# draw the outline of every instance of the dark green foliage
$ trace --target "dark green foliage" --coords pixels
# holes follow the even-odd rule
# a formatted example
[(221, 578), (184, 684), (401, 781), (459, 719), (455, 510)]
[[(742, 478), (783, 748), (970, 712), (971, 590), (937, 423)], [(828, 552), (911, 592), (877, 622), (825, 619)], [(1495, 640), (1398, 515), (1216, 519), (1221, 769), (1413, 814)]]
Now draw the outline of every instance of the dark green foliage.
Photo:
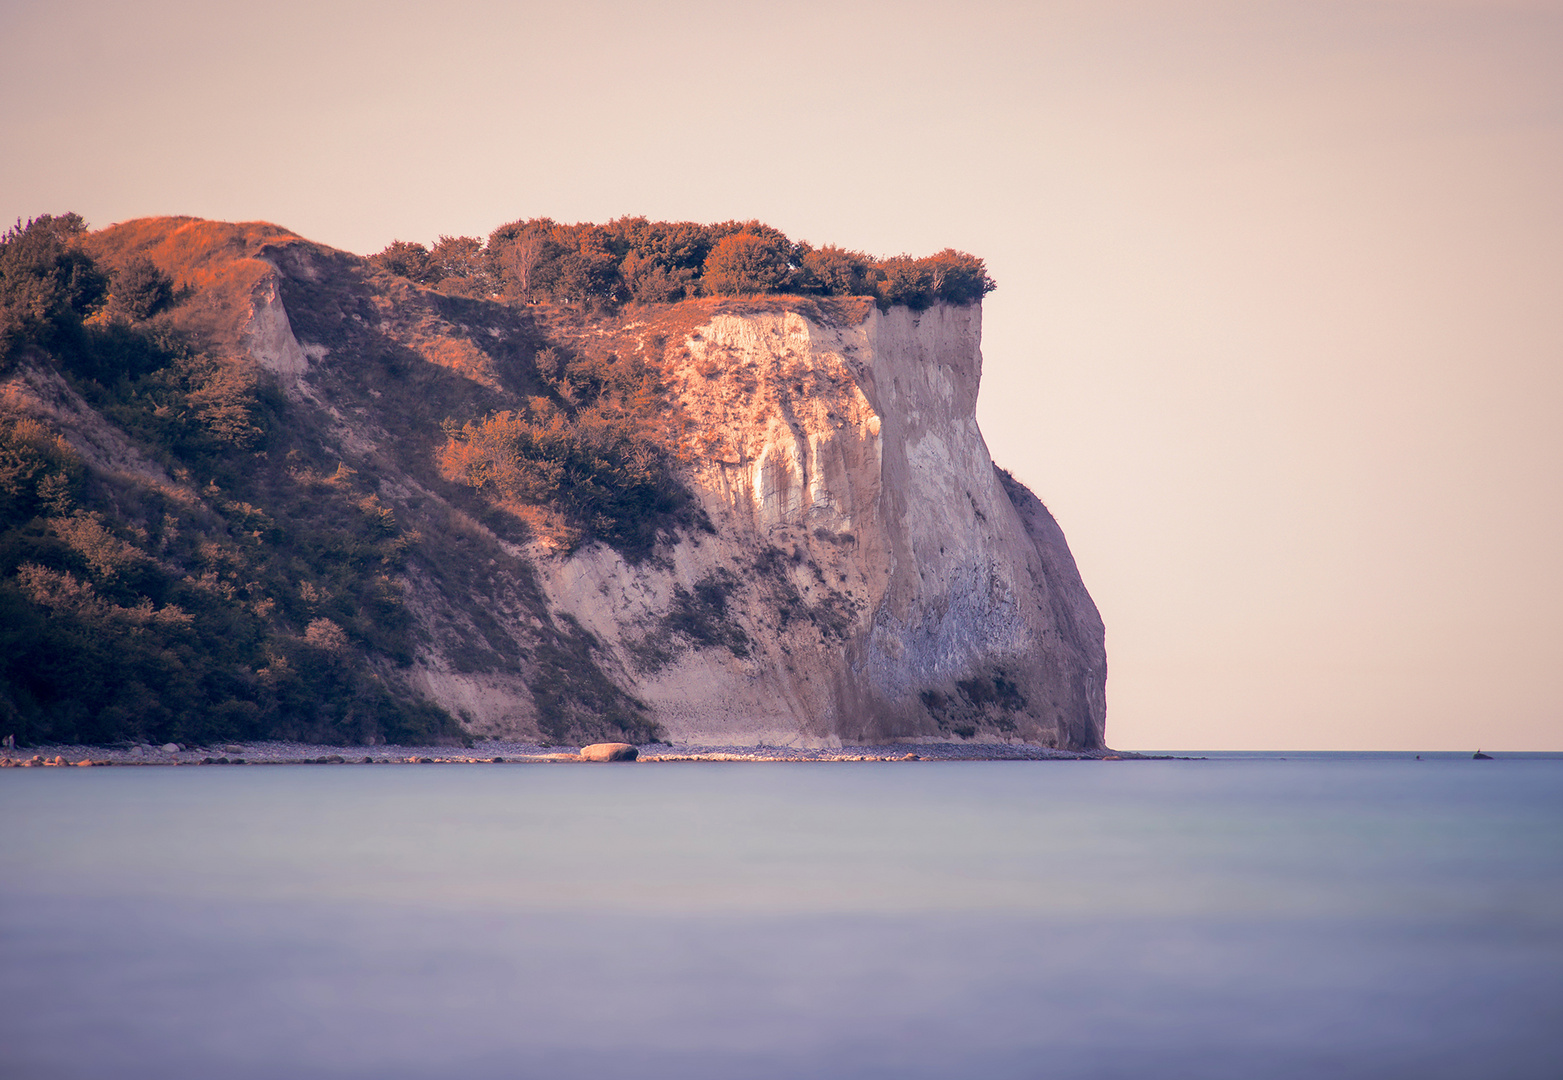
[(437, 275), (436, 269), (431, 263), (429, 250), (421, 244), (395, 240), (387, 248), (369, 257), (369, 261), (378, 268), (406, 278), (416, 283), (430, 285), (436, 284), (442, 275)]
[(668, 613), (656, 621), (654, 628), (629, 646), (638, 666), (643, 671), (654, 672), (664, 667), (689, 648), (726, 648), (734, 657), (747, 658), (751, 651), (751, 640), (730, 609), (729, 600), (743, 585), (732, 572), (720, 569), (711, 572), (688, 589), (676, 585)]
[(956, 684), (958, 691), (967, 704), (979, 708), (993, 707), (1010, 713), (1025, 708), (1026, 700), (1012, 681), (1000, 670), (989, 675), (973, 677), (965, 680), (958, 680)]
[(551, 347), (538, 352), (537, 372), (553, 388), (553, 397), (533, 397), (524, 411), (502, 411), (477, 422), (445, 425), (449, 440), (441, 457), (441, 470), (449, 479), (466, 484), (511, 507), (546, 507), (562, 516), (570, 534), (555, 536), (562, 546), (571, 547), (586, 536), (601, 540), (632, 559), (642, 558), (652, 550), (659, 535), (693, 519), (693, 503), (674, 473), (674, 449), (658, 390), (648, 369), (614, 353), (568, 356)]
[(803, 243), (799, 251), (800, 270), (807, 290), (830, 295), (848, 296), (873, 294), (875, 260), (858, 252), (852, 252), (830, 244), (817, 250)]
[(102, 302), (107, 291), (107, 278), (78, 246), (87, 226), (79, 215), (67, 214), (59, 216), (43, 215), (23, 225), (19, 222), (0, 237), (0, 361), (24, 343), (47, 345), (60, 335), (75, 329)]
[(983, 297), (996, 288), (995, 282), (988, 275), (982, 259), (947, 247), (937, 254), (917, 261), (927, 267), (930, 274), (930, 294), (935, 299), (958, 305), (963, 305), (980, 302)]
[(824, 588), (819, 590), (813, 603), (808, 603), (791, 580), (792, 568), (802, 566), (810, 571), (817, 584), (824, 586), (825, 579), (817, 564), (808, 558), (803, 548), (796, 546), (790, 556), (778, 548), (771, 546), (761, 551), (754, 563), (754, 584), (764, 590), (768, 597), (768, 607), (778, 613), (778, 629), (785, 629), (791, 622), (807, 620), (825, 641), (845, 641), (856, 618), (858, 606), (850, 597), (834, 589)]
[(420, 244), (396, 240), (383, 250), (369, 257), (370, 263), (380, 269), (406, 278), (416, 283), (435, 287), (450, 295), (485, 299), (494, 292), (497, 280), (482, 238), (441, 236), (432, 250)]
[(627, 695), (604, 675), (592, 656), (599, 644), (594, 637), (566, 614), (557, 633), (537, 646), (527, 681), (538, 709), (538, 728), (556, 745), (609, 738), (641, 743), (661, 739), (661, 728), (645, 717), (645, 706)]
[(921, 259), (899, 256), (883, 261), (877, 268), (876, 296), (886, 305), (905, 304), (915, 310), (925, 308), (940, 300), (957, 304), (976, 303), (995, 287), (979, 258), (947, 248), (936, 255)]
[(674, 598), (664, 622), (667, 630), (684, 636), (700, 647), (725, 646), (735, 657), (749, 656), (749, 639), (743, 628), (729, 618), (727, 607), (728, 592), (738, 584), (730, 573), (714, 572), (695, 584), (692, 592), (676, 585)]
[(620, 218), (605, 227), (613, 234), (613, 249), (624, 251), (619, 268), (624, 287), (631, 299), (644, 303), (672, 302), (697, 294), (699, 278), (714, 241), (711, 229), (691, 223), (651, 222), (644, 218)]
[(496, 284), (484, 248), (484, 241), (477, 237), (463, 237), (441, 236), (429, 253), (426, 275), (444, 293), (475, 298), (486, 298), (494, 292)]
[(110, 312), (114, 315), (134, 322), (147, 319), (168, 307), (174, 299), (173, 280), (145, 256), (136, 256), (112, 273), (108, 304)]
[(0, 529), (26, 521), (43, 512), (66, 513), (77, 497), (85, 472), (81, 459), (64, 441), (35, 420), (0, 410)]
[(731, 573), (718, 570), (695, 583), (692, 592), (677, 585), (668, 613), (663, 619), (663, 632), (682, 635), (697, 647), (725, 647), (736, 657), (747, 657), (750, 652), (748, 635), (728, 612), (728, 597), (738, 586), (738, 581)]
[(263, 444), (273, 411), (282, 405), (272, 386), (262, 381), (257, 367), (247, 359), (225, 361), (179, 347), (163, 355), (163, 363), (136, 380), (121, 376), (112, 387), (97, 396), (105, 412), (131, 430), (139, 432), (177, 458), (220, 455), (229, 451), (257, 449)]
[[(11, 516), (0, 538), (0, 715), (21, 741), (103, 742), (124, 739), (194, 742), (273, 737), (339, 742), (426, 741), (456, 737), (455, 724), (437, 708), (390, 693), (374, 665), (410, 662), (409, 622), (394, 578), (409, 544), (386, 507), (351, 484), (351, 475), (293, 482), (291, 499), (278, 490), (249, 492), (267, 511), (208, 482), (200, 504), (184, 503), (157, 489), (137, 485), (86, 491), (85, 500), (115, 509), (115, 518), (82, 506), (67, 512), (69, 493), (49, 505), (34, 495), (34, 518)], [(19, 423), (0, 433), (0, 446), (40, 446), (35, 435)], [(71, 468), (44, 444), (35, 456), (57, 471), (31, 469), (47, 479)]]

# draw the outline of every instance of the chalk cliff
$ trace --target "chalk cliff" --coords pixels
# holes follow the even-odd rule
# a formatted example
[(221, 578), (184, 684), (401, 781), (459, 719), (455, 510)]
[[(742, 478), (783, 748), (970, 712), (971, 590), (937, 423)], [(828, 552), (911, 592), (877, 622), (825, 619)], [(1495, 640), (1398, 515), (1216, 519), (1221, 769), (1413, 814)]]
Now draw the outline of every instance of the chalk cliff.
[[(860, 323), (827, 326), (788, 309), (717, 315), (688, 333), (686, 359), (669, 374), (676, 401), (710, 438), (708, 454), (694, 463), (689, 478), (716, 530), (680, 539), (661, 561), (635, 567), (603, 546), (537, 564), (551, 602), (612, 647), (617, 673), (676, 741), (733, 743), (981, 737), (1018, 739), (1061, 747), (1102, 746), (1105, 712), (1103, 627), (1055, 522), (1036, 497), (993, 466), (974, 416), (981, 371), (981, 306), (937, 306), (921, 312), (864, 305)], [(667, 621), (681, 597), (699, 598), (702, 588), (731, 633), (703, 648)]]
[[(374, 686), (439, 706), (469, 734), (570, 741), (607, 736), (705, 744), (833, 745), (891, 740), (1023, 740), (1064, 749), (1104, 745), (1106, 661), (1103, 626), (1056, 522), (1033, 494), (995, 467), (974, 418), (981, 375), (982, 305), (880, 308), (868, 300), (760, 299), (635, 306), (592, 318), (546, 308), (445, 296), (272, 226), (169, 220), (134, 222), (95, 234), (90, 247), (104, 263), (145, 256), (169, 271), (185, 299), (161, 320), (274, 387), (268, 440), (229, 454), (207, 482), (135, 444), (52, 373), (41, 354), (14, 366), (3, 390), (13, 411), (30, 412), (78, 448), (89, 470), (96, 470), (98, 511), (137, 558), (194, 580), (198, 571), (263, 624), (254, 679), (260, 687), (357, 649)], [(552, 391), (538, 364), (546, 349), (612, 348), (656, 370), (658, 406), (679, 433), (678, 477), (691, 508), (647, 551), (622, 551), (590, 539), (565, 544), (514, 507), (454, 481), (438, 463), (451, 424), (520, 408)], [(320, 506), (340, 505), (381, 567), (356, 596), (377, 595), (381, 617), (347, 597), (368, 576), (312, 579), (298, 548)], [(333, 713), (365, 742), (387, 737), (369, 709)], [(266, 578), (250, 548), (274, 545), (298, 580)], [(180, 556), (172, 509), (206, 544)], [(405, 647), (381, 640), (399, 618)]]

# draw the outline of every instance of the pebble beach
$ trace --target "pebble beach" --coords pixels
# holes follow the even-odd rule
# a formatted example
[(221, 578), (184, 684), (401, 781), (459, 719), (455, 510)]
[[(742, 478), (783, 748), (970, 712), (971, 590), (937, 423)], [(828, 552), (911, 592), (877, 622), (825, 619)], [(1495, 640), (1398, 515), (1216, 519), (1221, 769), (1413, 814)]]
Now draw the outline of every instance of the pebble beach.
[[(0, 758), (0, 767), (176, 766), (407, 764), (560, 764), (584, 762), (578, 747), (486, 739), (465, 747), (439, 746), (336, 746), (280, 741), (263, 741), (204, 746), (132, 744), (111, 746), (43, 745), (11, 750)], [(892, 762), (938, 760), (994, 761), (1004, 760), (1144, 760), (1147, 756), (1111, 750), (1066, 751), (1018, 743), (971, 742), (822, 747), (677, 745), (658, 743), (637, 746), (638, 764), (670, 762)]]

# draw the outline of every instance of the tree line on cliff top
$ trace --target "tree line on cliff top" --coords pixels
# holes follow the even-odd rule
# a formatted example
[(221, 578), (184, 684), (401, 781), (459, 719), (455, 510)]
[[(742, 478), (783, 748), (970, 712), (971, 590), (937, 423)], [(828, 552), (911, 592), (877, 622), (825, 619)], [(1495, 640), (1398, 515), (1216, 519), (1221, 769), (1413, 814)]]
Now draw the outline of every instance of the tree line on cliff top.
[(643, 217), (622, 217), (603, 224), (561, 224), (547, 218), (521, 220), (498, 227), (486, 238), (442, 235), (433, 247), (398, 240), (369, 258), (377, 267), (449, 294), (525, 303), (541, 300), (595, 308), (627, 302), (666, 303), (699, 296), (736, 296), (778, 294), (873, 297), (882, 308), (903, 304), (918, 311), (938, 302), (961, 305), (978, 302), (996, 287), (981, 258), (949, 248), (923, 259), (902, 255), (881, 259), (831, 245), (816, 248), (805, 242), (793, 242), (779, 230), (756, 221), (710, 224), (651, 221)]

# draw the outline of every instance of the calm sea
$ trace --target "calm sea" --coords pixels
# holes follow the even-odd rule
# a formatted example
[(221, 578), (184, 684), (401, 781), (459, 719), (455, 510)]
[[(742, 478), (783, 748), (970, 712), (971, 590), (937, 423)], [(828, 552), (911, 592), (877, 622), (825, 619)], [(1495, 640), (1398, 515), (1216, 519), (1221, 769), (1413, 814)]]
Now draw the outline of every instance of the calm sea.
[(1563, 1074), (1563, 757), (1438, 755), (1228, 755), (1203, 761), (33, 769), (0, 773), (0, 1075), (10, 1078), (351, 1078), (764, 1080), (768, 1078), (1201, 1078), (1556, 1078)]

